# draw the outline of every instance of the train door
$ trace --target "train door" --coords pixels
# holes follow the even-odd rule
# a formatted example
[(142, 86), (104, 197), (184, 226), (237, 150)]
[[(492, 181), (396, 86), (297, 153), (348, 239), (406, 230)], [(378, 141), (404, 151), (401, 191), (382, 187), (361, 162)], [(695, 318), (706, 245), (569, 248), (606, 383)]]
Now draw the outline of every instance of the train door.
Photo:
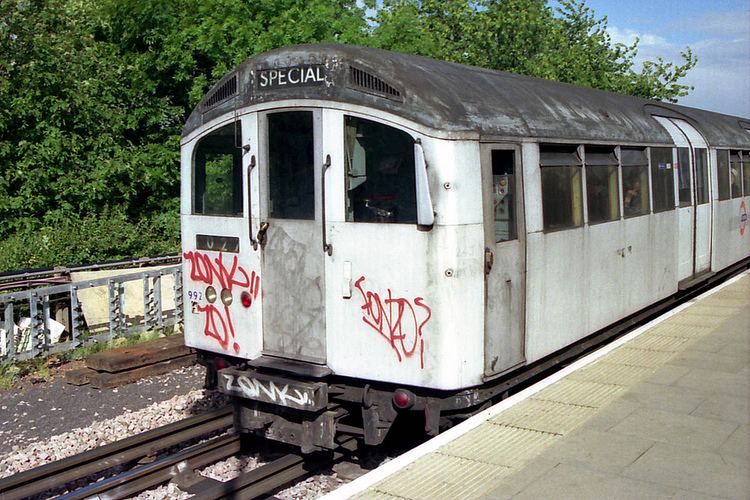
[(523, 222), (523, 210), (520, 148), (514, 145), (482, 144), (481, 149), (485, 243), (485, 376), (492, 376), (506, 371), (524, 362), (525, 298), (525, 230)]
[(324, 254), (320, 250), (322, 212), (321, 208), (322, 136), (322, 110), (296, 110), (290, 111), (276, 111), (259, 114), (259, 141), (261, 148), (260, 170), (261, 218), (254, 230), (257, 243), (261, 249), (261, 261), (263, 320), (263, 354), (324, 364), (326, 359)]
[(654, 118), (662, 124), (671, 135), (676, 146), (677, 182), (677, 197), (679, 201), (678, 215), (679, 231), (677, 255), (678, 261), (678, 279), (688, 281), (694, 276), (709, 270), (711, 250), (711, 213), (707, 146), (701, 135), (693, 127), (683, 120), (655, 116)]

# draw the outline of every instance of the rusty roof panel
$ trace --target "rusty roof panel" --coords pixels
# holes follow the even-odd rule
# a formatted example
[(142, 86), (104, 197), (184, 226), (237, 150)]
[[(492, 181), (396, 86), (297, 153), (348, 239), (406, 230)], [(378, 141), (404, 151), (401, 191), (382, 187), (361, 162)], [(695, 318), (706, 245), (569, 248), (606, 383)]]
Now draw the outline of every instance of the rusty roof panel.
[[(740, 125), (741, 118), (536, 78), (478, 68), (416, 56), (357, 46), (334, 44), (307, 44), (278, 49), (250, 58), (223, 78), (213, 89), (217, 89), (239, 74), (240, 87), (236, 96), (207, 109), (202, 102), (191, 114), (182, 133), (186, 135), (208, 121), (241, 107), (284, 99), (315, 99), (351, 103), (389, 112), (434, 129), (447, 132), (473, 132), (485, 136), (530, 137), (578, 141), (607, 141), (617, 143), (672, 143), (670, 135), (651, 117), (652, 113), (681, 115), (701, 131), (712, 146), (749, 147), (750, 133)], [(322, 64), (326, 74), (324, 83), (317, 82), (261, 88), (258, 76), (265, 70), (289, 68)], [(376, 93), (366, 92), (349, 82), (351, 65), (370, 74), (400, 93), (400, 99), (390, 99)], [(294, 81), (300, 80), (298, 71), (291, 74)], [(212, 98), (213, 90), (203, 100)]]

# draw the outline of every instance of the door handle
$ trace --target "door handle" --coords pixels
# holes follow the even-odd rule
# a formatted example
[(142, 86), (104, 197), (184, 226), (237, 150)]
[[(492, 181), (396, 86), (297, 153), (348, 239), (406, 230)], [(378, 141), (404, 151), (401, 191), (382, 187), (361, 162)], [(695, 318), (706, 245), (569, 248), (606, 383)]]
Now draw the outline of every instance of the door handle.
[(257, 234), (257, 242), (261, 247), (265, 245), (266, 241), (266, 234), (269, 227), (269, 223), (268, 222), (265, 222), (261, 223), (260, 228)]
[(322, 239), (323, 251), (327, 253), (330, 257), (332, 254), (333, 246), (327, 242), (326, 225), (326, 202), (325, 198), (326, 192), (325, 184), (326, 178), (326, 172), (331, 165), (331, 159), (329, 154), (327, 154), (326, 159), (321, 172), (321, 197)]

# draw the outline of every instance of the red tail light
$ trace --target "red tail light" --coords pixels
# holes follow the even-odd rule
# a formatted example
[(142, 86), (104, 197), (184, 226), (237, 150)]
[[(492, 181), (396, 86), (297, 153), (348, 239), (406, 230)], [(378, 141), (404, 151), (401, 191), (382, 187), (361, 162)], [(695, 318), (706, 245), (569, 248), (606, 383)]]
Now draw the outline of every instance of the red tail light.
[(242, 305), (246, 308), (249, 308), (252, 304), (252, 298), (251, 294), (246, 291), (241, 294), (241, 301)]
[(213, 363), (216, 370), (220, 370), (226, 368), (227, 365), (223, 358), (216, 358)]
[(394, 406), (400, 409), (407, 409), (411, 407), (414, 403), (415, 396), (409, 391), (402, 389), (397, 389), (394, 393), (392, 398)]

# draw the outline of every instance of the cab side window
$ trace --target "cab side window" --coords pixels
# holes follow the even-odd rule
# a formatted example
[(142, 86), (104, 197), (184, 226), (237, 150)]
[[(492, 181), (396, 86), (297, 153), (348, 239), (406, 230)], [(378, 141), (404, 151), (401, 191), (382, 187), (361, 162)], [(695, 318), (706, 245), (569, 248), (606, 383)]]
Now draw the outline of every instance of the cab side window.
[(732, 198), (738, 198), (742, 196), (742, 184), (741, 180), (742, 172), (742, 155), (741, 151), (732, 151), (730, 154), (730, 190)]
[(371, 222), (416, 224), (417, 217), (414, 146), (414, 139), (407, 133), (389, 126), (365, 119), (345, 115), (345, 159), (347, 190), (346, 220), (350, 222)]
[(718, 190), (719, 200), (726, 200), (730, 198), (729, 151), (727, 150), (717, 150), (717, 170)]
[(193, 161), (193, 213), (207, 215), (242, 215), (243, 205), (241, 151), (236, 145), (235, 136), (240, 133), (240, 123), (236, 122), (222, 127), (212, 132), (200, 139), (195, 149)]

